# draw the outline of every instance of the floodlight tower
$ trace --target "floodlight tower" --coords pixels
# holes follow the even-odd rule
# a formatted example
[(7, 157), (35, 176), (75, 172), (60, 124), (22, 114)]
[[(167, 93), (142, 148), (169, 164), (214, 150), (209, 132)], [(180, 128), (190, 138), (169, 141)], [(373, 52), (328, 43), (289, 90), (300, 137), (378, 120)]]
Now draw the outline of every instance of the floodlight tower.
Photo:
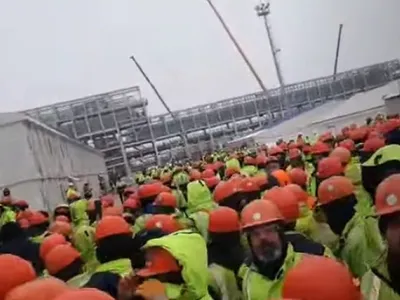
[(266, 2), (261, 2), (260, 4), (255, 7), (256, 12), (258, 16), (263, 18), (268, 38), (272, 53), (275, 67), (278, 79), (280, 86), (284, 86), (284, 82), (281, 68), (279, 62), (278, 57), (278, 53), (282, 50), (278, 48), (277, 48), (274, 40), (272, 35), (272, 31), (268, 21), (268, 17), (270, 13), (270, 3)]
[(290, 115), (290, 110), (288, 100), (286, 96), (284, 87), (285, 85), (280, 64), (278, 58), (278, 54), (282, 49), (277, 48), (275, 42), (273, 38), (272, 31), (268, 21), (268, 17), (270, 14), (270, 3), (262, 1), (255, 8), (258, 17), (263, 18), (268, 38), (273, 58), (274, 65), (275, 67), (278, 80), (281, 90), (281, 94), (283, 98), (283, 102), (284, 106), (281, 105), (282, 115), (285, 108)]

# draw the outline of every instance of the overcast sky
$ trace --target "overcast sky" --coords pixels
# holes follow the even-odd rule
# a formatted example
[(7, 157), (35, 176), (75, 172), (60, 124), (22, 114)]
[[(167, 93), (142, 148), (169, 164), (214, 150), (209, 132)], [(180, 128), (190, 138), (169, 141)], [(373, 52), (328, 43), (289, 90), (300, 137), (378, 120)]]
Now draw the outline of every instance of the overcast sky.
[[(163, 113), (164, 109), (129, 58), (133, 52), (166, 99), (172, 109), (180, 109), (257, 91), (259, 87), (204, 0), (0, 0), (0, 95), (1, 111), (25, 109), (140, 84), (144, 96), (149, 99), (151, 114)], [(400, 57), (400, 0), (272, 0), (270, 21), (277, 44), (282, 49), (280, 57), (285, 81), (290, 83), (332, 73), (338, 24), (344, 23), (343, 39), (339, 69), (344, 70)], [(267, 88), (276, 86), (277, 80), (263, 23), (256, 17), (254, 9), (257, 0), (213, 0), (262, 78)]]

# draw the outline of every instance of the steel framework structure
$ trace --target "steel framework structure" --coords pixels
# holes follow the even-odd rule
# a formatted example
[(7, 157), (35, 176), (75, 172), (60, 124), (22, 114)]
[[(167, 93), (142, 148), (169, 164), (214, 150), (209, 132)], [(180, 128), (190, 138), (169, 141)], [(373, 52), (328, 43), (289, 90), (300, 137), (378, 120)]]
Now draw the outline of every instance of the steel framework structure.
[[(173, 160), (199, 159), (206, 153), (225, 146), (228, 141), (253, 131), (273, 126), (291, 116), (297, 115), (333, 99), (345, 99), (357, 93), (376, 88), (400, 77), (400, 60), (394, 60), (344, 72), (331, 76), (314, 79), (285, 86), (282, 94), (282, 88), (270, 89), (268, 93), (258, 92), (174, 112), (175, 120), (168, 114), (150, 116), (147, 111), (147, 100), (142, 97), (138, 86), (29, 110), (24, 112), (79, 140), (104, 152), (108, 169), (122, 175), (127, 174), (127, 169), (135, 171), (153, 165), (161, 165)], [(186, 131), (187, 142), (190, 158), (187, 154), (181, 132), (182, 128)], [(284, 97), (290, 100), (283, 104)]]

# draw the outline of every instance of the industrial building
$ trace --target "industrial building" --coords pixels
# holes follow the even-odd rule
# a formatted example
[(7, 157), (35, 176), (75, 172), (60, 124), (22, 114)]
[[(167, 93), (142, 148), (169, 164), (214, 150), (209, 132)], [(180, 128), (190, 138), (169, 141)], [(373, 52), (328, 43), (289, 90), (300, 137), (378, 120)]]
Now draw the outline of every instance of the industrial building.
[(88, 182), (93, 189), (95, 197), (100, 195), (98, 175), (102, 175), (107, 181), (107, 171), (103, 154), (99, 151), (83, 144), (68, 136), (63, 134), (32, 118), (20, 113), (0, 113), (0, 138), (3, 142), (0, 151), (0, 167), (2, 171), (0, 175), (0, 188), (10, 187), (12, 195), (17, 199), (24, 199), (28, 201), (31, 207), (50, 211), (65, 200), (65, 193), (68, 187), (68, 180), (73, 177), (80, 191), (84, 183)]
[(152, 165), (163, 164), (171, 160), (198, 159), (206, 153), (224, 146), (233, 139), (261, 129), (269, 128), (330, 101), (348, 98), (358, 93), (367, 91), (384, 85), (400, 76), (400, 60), (390, 61), (311, 80), (288, 85), (282, 88), (270, 89), (267, 94), (258, 92), (174, 112), (174, 117), (169, 114), (150, 116), (147, 110), (147, 100), (141, 96), (139, 86), (47, 106), (26, 111), (29, 115), (104, 153), (108, 170), (123, 175)]
[(245, 144), (249, 146), (257, 144), (275, 144), (276, 141), (281, 138), (285, 140), (295, 139), (299, 133), (311, 137), (315, 134), (320, 134), (327, 131), (330, 131), (335, 134), (340, 133), (342, 128), (354, 124), (363, 124), (368, 117), (374, 117), (379, 114), (395, 114), (400, 113), (399, 97), (400, 87), (400, 80), (395, 80), (381, 87), (368, 91), (354, 95), (348, 99), (331, 101), (303, 114), (286, 121), (270, 129), (262, 130), (230, 142), (231, 146), (239, 146)]

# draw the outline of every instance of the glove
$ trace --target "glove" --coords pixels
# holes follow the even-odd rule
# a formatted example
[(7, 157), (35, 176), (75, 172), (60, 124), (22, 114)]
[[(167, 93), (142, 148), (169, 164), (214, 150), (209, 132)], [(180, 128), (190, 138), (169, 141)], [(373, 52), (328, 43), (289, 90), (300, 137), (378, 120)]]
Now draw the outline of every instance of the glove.
[(147, 300), (168, 300), (168, 298), (166, 294), (166, 290), (164, 284), (157, 280), (148, 280), (141, 284), (137, 289), (135, 293), (135, 295), (141, 296)]

